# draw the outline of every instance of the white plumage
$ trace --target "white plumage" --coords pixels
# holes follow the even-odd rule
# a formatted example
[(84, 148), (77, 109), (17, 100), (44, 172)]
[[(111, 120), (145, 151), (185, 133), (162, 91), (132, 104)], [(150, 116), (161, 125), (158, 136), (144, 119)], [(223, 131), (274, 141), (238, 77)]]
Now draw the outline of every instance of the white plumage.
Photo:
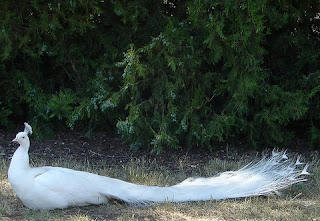
[(189, 178), (175, 186), (165, 187), (139, 185), (112, 178), (102, 176), (90, 173), (59, 167), (30, 167), (28, 152), (30, 144), (28, 134), (32, 134), (32, 129), (30, 125), (25, 122), (25, 130), (18, 133), (13, 141), (17, 141), (20, 145), (13, 155), (8, 172), (8, 177), (14, 191), (26, 207), (33, 209), (46, 209), (65, 208), (71, 206), (82, 206), (92, 204), (96, 204), (107, 203), (109, 199), (117, 199), (133, 205), (145, 205), (167, 201), (176, 202), (214, 200), (275, 194), (280, 190), (288, 187), (293, 184), (305, 181), (304, 175), (308, 175), (307, 169), (308, 165), (299, 169), (301, 163), (299, 158), (295, 161), (288, 158), (285, 152), (273, 152), (270, 158), (265, 157), (256, 163), (251, 163), (239, 170), (235, 171), (224, 172), (217, 176), (208, 178)]

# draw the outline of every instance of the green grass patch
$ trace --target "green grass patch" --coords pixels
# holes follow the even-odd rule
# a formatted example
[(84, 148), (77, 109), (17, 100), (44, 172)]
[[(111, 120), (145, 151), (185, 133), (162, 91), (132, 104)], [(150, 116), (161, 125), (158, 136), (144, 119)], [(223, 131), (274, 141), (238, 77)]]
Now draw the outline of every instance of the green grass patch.
[[(193, 202), (183, 203), (178, 204), (172, 203), (166, 203), (145, 207), (133, 207), (115, 202), (104, 205), (97, 206), (75, 207), (61, 210), (43, 211), (34, 211), (24, 207), (17, 197), (15, 196), (7, 179), (7, 170), (10, 162), (0, 158), (0, 220), (56, 220), (60, 221), (65, 220), (83, 221), (100, 220), (161, 220), (320, 220), (320, 166), (318, 158), (312, 159), (310, 169), (311, 175), (307, 183), (298, 184), (282, 192), (281, 196), (259, 197), (247, 198), (234, 200), (234, 199), (219, 201)], [(228, 162), (215, 159), (200, 166), (192, 167), (191, 171), (187, 160), (181, 160), (176, 168), (169, 167), (161, 164), (156, 161), (148, 161), (143, 159), (137, 160), (132, 160), (128, 163), (114, 167), (109, 167), (108, 162), (93, 166), (89, 161), (79, 162), (71, 160), (41, 160), (33, 159), (33, 165), (52, 165), (65, 167), (92, 172), (107, 176), (113, 177), (131, 182), (150, 185), (168, 186), (179, 182), (191, 175), (198, 176), (211, 176), (223, 171), (233, 169), (237, 169), (247, 163), (245, 162)]]

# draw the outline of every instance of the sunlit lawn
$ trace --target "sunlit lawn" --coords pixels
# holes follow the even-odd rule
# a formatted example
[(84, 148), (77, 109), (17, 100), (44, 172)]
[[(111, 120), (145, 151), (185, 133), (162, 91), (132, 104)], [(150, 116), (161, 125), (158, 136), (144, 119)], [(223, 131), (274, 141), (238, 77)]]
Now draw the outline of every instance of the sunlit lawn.
[[(35, 211), (25, 208), (13, 192), (7, 179), (7, 170), (9, 161), (0, 158), (0, 219), (3, 220), (320, 220), (320, 168), (318, 156), (311, 161), (310, 171), (312, 175), (307, 183), (297, 185), (283, 192), (281, 196), (260, 197), (232, 200), (201, 202), (181, 203), (182, 204), (167, 203), (145, 207), (132, 207), (114, 202), (105, 205), (97, 206), (78, 207), (61, 210), (45, 211)], [(93, 172), (137, 183), (152, 185), (171, 185), (181, 181), (187, 177), (183, 165), (174, 172), (156, 162), (147, 162), (143, 160), (138, 161), (134, 160), (120, 167), (111, 169), (106, 162), (103, 166), (92, 166), (88, 163), (75, 162), (71, 160), (61, 160), (53, 162), (34, 159), (34, 165), (39, 165), (50, 164)], [(202, 166), (196, 168), (192, 175), (205, 176), (209, 176), (227, 169), (236, 169), (245, 164), (245, 162), (235, 163), (217, 160), (213, 160)]]

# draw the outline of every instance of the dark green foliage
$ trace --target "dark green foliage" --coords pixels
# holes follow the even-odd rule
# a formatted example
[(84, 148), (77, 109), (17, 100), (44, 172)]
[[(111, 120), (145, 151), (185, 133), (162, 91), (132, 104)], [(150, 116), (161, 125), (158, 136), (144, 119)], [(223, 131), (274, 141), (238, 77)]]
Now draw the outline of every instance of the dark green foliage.
[(53, 133), (53, 129), (59, 129), (85, 126), (91, 133), (93, 129), (117, 128), (122, 137), (130, 142), (131, 149), (136, 150), (143, 147), (150, 147), (153, 152), (160, 153), (165, 148), (179, 148), (204, 147), (213, 149), (221, 142), (248, 142), (255, 147), (276, 145), (283, 146), (294, 137), (308, 138), (312, 147), (317, 148), (320, 144), (320, 120), (318, 116), (320, 109), (320, 28), (320, 1), (314, 1), (196, 1), (151, 1), (147, 0), (99, 1), (82, 0), (60, 1), (47, 1), (33, 0), (17, 2), (4, 0), (0, 4), (0, 44), (1, 98), (0, 123), (9, 128), (25, 119), (40, 128), (46, 128), (41, 136)]
[[(57, 126), (65, 125), (72, 127), (79, 122), (88, 123), (89, 127), (99, 126), (113, 122), (123, 115), (114, 116), (116, 105), (110, 101), (110, 95), (116, 91), (122, 77), (117, 75), (118, 71), (114, 71), (116, 62), (122, 57), (122, 52), (131, 40), (124, 41), (126, 34), (123, 30), (119, 30), (116, 23), (123, 25), (116, 15), (106, 13), (113, 5), (105, 3), (92, 1), (26, 1), (22, 2), (2, 1), (1, 7), (5, 13), (1, 13), (1, 25), (2, 31), (0, 36), (2, 45), (1, 50), (2, 69), (1, 73), (2, 93), (7, 95), (0, 98), (5, 107), (3, 120), (8, 119), (14, 123), (24, 120), (28, 120), (42, 128), (46, 125), (50, 125), (46, 130), (51, 130)], [(8, 126), (8, 122), (2, 121), (4, 126)]]

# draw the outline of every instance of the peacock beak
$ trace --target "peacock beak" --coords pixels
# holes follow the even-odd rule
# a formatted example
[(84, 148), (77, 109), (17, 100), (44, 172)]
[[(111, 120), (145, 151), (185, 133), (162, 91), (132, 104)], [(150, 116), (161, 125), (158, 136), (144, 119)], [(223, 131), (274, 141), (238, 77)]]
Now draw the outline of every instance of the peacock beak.
[(17, 142), (17, 138), (15, 138), (11, 141), (13, 142)]

